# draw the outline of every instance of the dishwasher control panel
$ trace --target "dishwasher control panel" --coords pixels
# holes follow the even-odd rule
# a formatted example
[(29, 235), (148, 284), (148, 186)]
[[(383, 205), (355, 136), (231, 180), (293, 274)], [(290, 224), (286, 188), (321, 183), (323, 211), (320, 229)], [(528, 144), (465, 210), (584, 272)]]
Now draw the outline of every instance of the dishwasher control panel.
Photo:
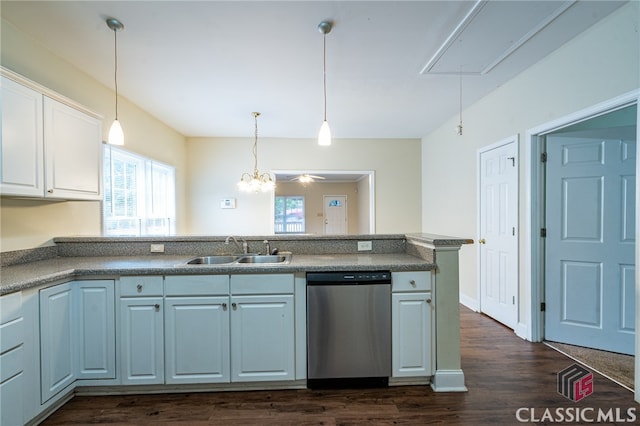
[(307, 272), (307, 285), (328, 284), (356, 284), (360, 283), (364, 284), (387, 283), (391, 283), (391, 271), (342, 271), (338, 272)]

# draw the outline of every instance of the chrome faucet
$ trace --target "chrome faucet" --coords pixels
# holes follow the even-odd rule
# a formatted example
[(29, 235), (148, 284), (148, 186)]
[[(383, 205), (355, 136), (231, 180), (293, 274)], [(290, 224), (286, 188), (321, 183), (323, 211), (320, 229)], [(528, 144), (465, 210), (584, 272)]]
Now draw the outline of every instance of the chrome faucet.
[(266, 247), (266, 251), (265, 253), (266, 255), (270, 255), (271, 254), (270, 243), (269, 241), (265, 239), (263, 242), (264, 243)]
[(228, 236), (225, 240), (225, 244), (227, 245), (232, 241), (233, 241), (237, 248), (242, 251), (243, 254), (248, 254), (248, 244), (245, 240), (241, 238), (240, 240), (242, 241), (242, 246), (234, 236)]

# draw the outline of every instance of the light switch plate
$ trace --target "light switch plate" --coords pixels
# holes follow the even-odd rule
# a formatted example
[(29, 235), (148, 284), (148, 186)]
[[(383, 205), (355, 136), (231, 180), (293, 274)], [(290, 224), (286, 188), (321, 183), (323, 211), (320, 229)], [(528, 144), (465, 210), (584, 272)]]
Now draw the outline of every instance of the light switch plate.
[(371, 251), (372, 249), (372, 241), (358, 241), (358, 251)]

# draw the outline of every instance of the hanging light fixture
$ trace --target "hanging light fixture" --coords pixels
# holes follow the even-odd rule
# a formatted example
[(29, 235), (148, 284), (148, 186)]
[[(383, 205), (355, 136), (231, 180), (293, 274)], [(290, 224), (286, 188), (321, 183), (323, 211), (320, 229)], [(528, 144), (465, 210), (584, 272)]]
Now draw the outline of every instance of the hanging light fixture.
[(257, 151), (258, 131), (257, 118), (261, 114), (258, 112), (253, 112), (252, 114), (254, 118), (255, 128), (255, 136), (253, 148), (254, 164), (254, 169), (252, 174), (248, 173), (243, 173), (238, 184), (239, 189), (248, 192), (266, 192), (275, 189), (275, 182), (269, 173), (260, 174), (257, 167)]
[(322, 21), (318, 26), (319, 32), (323, 34), (323, 90), (324, 112), (324, 118), (319, 132), (318, 141), (318, 145), (325, 146), (331, 145), (331, 133), (327, 119), (327, 113), (326, 115), (327, 106), (326, 73), (326, 36), (332, 29), (333, 24), (328, 21)]
[(459, 75), (459, 123), (456, 127), (456, 131), (457, 135), (461, 136), (463, 132), (462, 119), (462, 66), (460, 66)]
[(124, 145), (124, 136), (122, 128), (118, 119), (118, 93), (117, 72), (118, 68), (117, 41), (117, 32), (118, 32), (124, 29), (124, 25), (117, 18), (107, 18), (106, 21), (107, 26), (114, 32), (114, 70), (115, 92), (115, 119), (111, 126), (108, 137), (108, 143), (114, 145)]

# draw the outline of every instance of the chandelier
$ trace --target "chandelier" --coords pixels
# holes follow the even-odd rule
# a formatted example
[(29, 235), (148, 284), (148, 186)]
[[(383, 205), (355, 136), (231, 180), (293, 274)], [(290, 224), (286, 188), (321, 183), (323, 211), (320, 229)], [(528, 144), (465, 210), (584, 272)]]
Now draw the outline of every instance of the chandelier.
[(257, 166), (257, 151), (258, 131), (257, 118), (261, 114), (258, 112), (253, 112), (252, 114), (254, 118), (255, 128), (255, 136), (253, 148), (254, 164), (254, 169), (252, 174), (248, 173), (243, 173), (239, 182), (238, 183), (238, 188), (243, 191), (250, 192), (265, 192), (273, 190), (275, 187), (275, 182), (269, 173), (259, 173)]

